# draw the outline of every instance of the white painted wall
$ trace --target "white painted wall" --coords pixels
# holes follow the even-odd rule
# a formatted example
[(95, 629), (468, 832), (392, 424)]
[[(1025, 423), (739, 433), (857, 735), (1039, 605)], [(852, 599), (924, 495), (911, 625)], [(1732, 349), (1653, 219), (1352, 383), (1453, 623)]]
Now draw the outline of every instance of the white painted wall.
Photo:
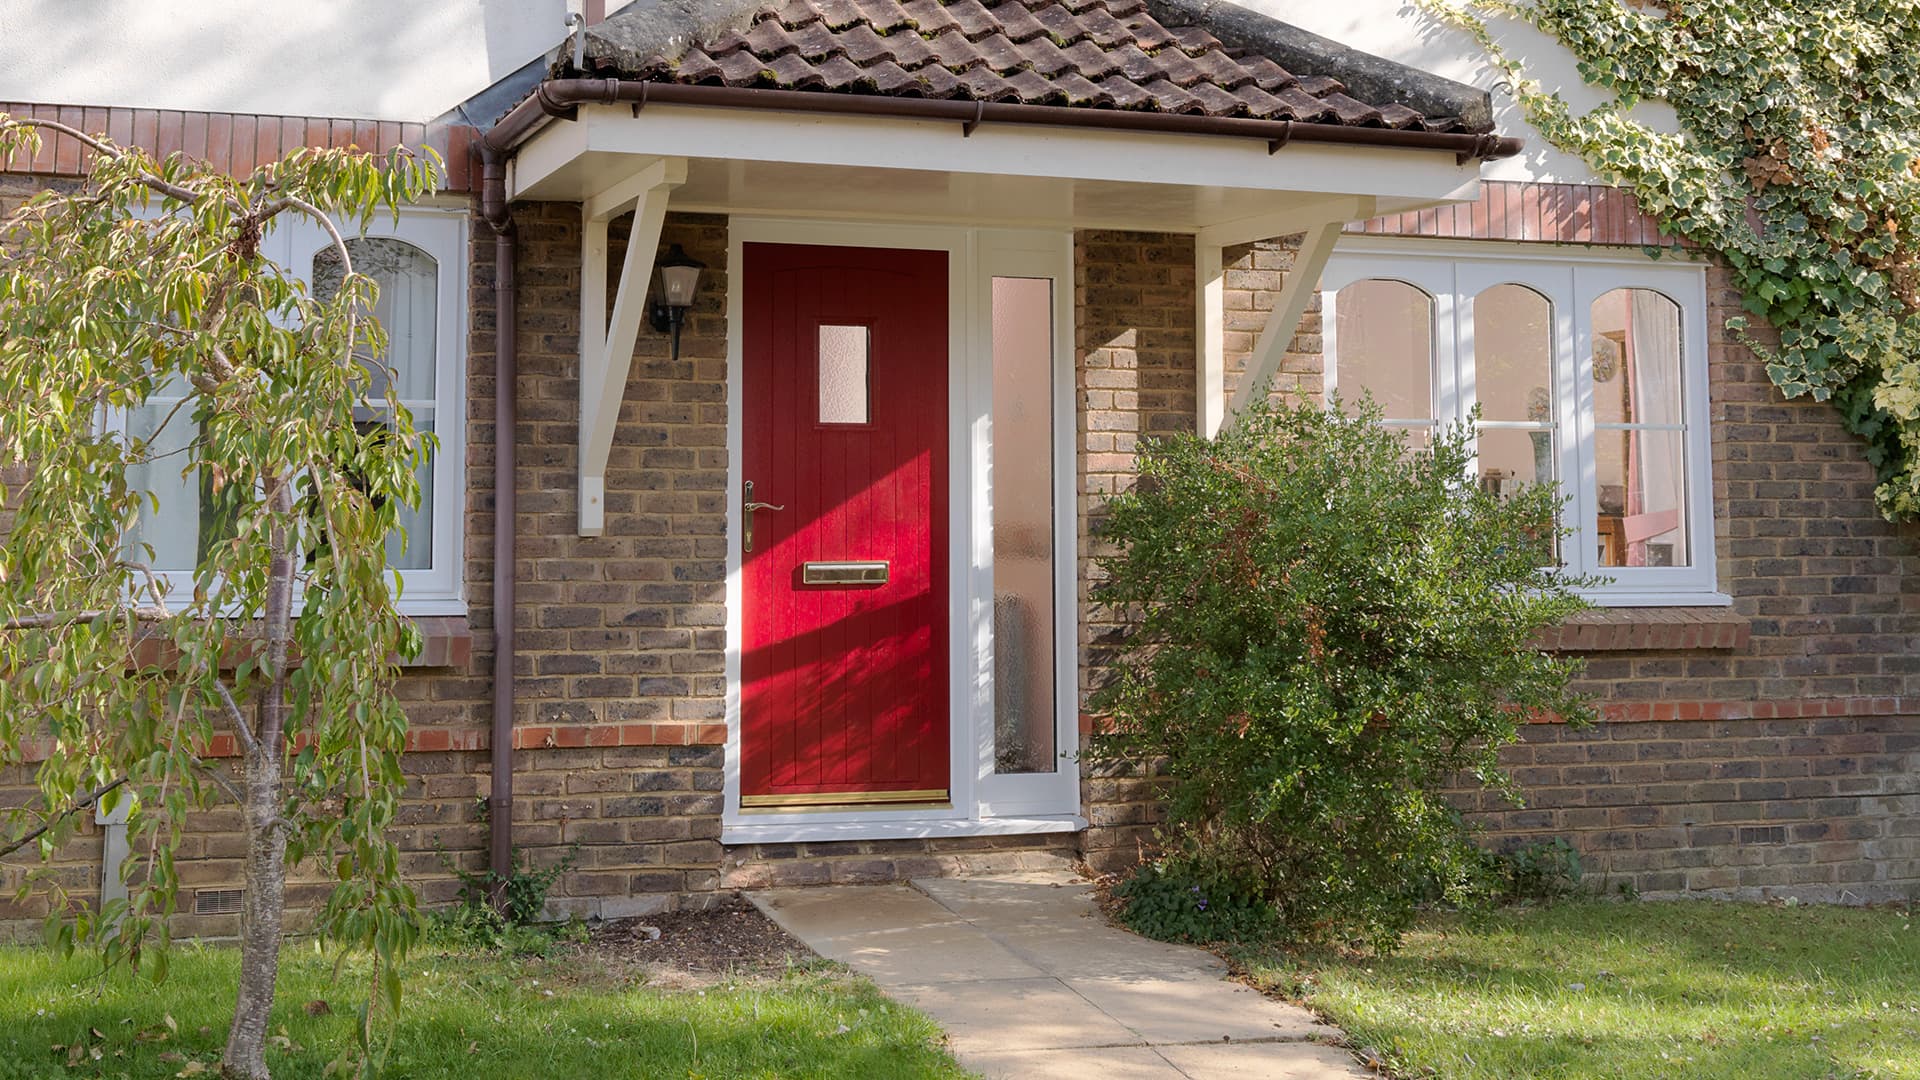
[(429, 120), (556, 45), (565, 35), (566, 0), (0, 0), (0, 100), (416, 121)]
[[(561, 42), (568, 0), (0, 0), (0, 100), (423, 121), (434, 117)], [(1492, 87), (1496, 80), (1469, 36), (1436, 23), (1403, 0), (1243, 0), (1244, 5), (1361, 49), (1478, 86)], [(1525, 156), (1488, 167), (1489, 178), (1585, 181), (1591, 174), (1576, 160), (1545, 148), (1501, 92), (1494, 93), (1500, 130), (1530, 138)], [(1544, 37), (1525, 28), (1507, 27), (1502, 37), (1519, 55), (1537, 62), (1539, 77), (1584, 108), (1600, 99), (1578, 79), (1570, 55)], [(1671, 131), (1671, 117), (1647, 110), (1653, 122)], [(626, 0), (609, 0), (610, 11), (625, 6)]]
[[(1482, 49), (1469, 35), (1433, 19), (1405, 0), (1239, 0), (1241, 5), (1371, 53), (1479, 87), (1492, 89), (1497, 130), (1527, 139), (1529, 149), (1520, 157), (1488, 165), (1482, 174), (1490, 179), (1590, 183), (1593, 174), (1579, 159), (1547, 147), (1544, 140), (1522, 119), (1519, 108), (1496, 85), (1503, 77), (1486, 63)], [(1572, 55), (1553, 40), (1525, 26), (1502, 21), (1493, 25), (1502, 47), (1525, 63), (1530, 76), (1572, 103), (1577, 112), (1600, 104), (1603, 98), (1580, 79)], [(1660, 131), (1676, 131), (1678, 123), (1669, 107), (1646, 104), (1632, 114)]]

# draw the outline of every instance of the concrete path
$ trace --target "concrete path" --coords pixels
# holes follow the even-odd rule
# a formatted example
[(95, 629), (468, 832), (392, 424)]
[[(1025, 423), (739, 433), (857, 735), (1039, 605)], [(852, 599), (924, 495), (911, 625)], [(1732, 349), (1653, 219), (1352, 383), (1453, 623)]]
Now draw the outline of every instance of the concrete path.
[(1109, 926), (1096, 909), (1090, 887), (1068, 874), (1038, 873), (984, 878), (921, 880), (910, 886), (843, 886), (773, 890), (747, 894), (756, 906), (810, 948), (873, 979), (887, 994), (925, 1011), (948, 1030), (954, 1052), (964, 1066), (989, 1078), (1133, 1080), (1260, 1078), (1264, 1080), (1341, 1080), (1365, 1076), (1346, 1051), (1325, 1043), (1340, 1034), (1301, 1009), (1272, 1001), (1247, 987), (1224, 980), (1225, 964), (1203, 950), (1154, 942)]

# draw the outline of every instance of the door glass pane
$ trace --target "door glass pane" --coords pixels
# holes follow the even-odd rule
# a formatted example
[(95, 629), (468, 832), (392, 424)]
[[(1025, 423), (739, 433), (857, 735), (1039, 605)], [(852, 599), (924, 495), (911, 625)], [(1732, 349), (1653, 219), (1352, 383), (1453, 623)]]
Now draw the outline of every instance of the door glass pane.
[(1691, 563), (1685, 508), (1687, 504), (1680, 307), (1664, 295), (1646, 289), (1617, 289), (1596, 299), (1591, 310), (1596, 442), (1598, 562), (1603, 566), (1685, 566)]
[(869, 362), (870, 336), (868, 327), (853, 325), (820, 325), (819, 330), (818, 380), (819, 422), (825, 424), (864, 424), (869, 422)]
[(993, 387), (989, 481), (991, 502), (994, 585), (995, 772), (1003, 773), (1048, 773), (1056, 771), (1054, 670), (1053, 459), (1053, 282), (1049, 279), (995, 277), (992, 284)]
[[(369, 408), (361, 411), (369, 424), (385, 424), (388, 416), (384, 404), (389, 385), (413, 417), (416, 430), (424, 434), (434, 430), (437, 395), (437, 304), (438, 266), (427, 252), (403, 240), (381, 237), (356, 237), (345, 241), (354, 271), (373, 278), (379, 289), (372, 312), (388, 338), (384, 356), (363, 348), (358, 353), (373, 377), (368, 392)], [(433, 469), (430, 455), (417, 469), (422, 498), (417, 509), (400, 508), (397, 519), (406, 539), (404, 553), (400, 534), (388, 537), (388, 563), (397, 570), (431, 570), (433, 549)], [(344, 279), (344, 267), (337, 249), (328, 245), (315, 254), (313, 265), (313, 293), (324, 302), (336, 295)]]
[(1430, 422), (1433, 415), (1432, 376), (1434, 348), (1433, 299), (1416, 287), (1396, 280), (1374, 279), (1352, 283), (1336, 292), (1334, 376), (1338, 394), (1349, 413), (1365, 393), (1370, 393), (1388, 420)]

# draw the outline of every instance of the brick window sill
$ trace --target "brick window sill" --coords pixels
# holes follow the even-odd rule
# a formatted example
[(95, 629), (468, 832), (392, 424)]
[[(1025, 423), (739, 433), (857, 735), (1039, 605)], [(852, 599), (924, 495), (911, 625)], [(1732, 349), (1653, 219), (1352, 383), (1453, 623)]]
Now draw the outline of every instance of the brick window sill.
[(1723, 608), (1669, 607), (1664, 608), (1600, 608), (1576, 613), (1557, 627), (1543, 631), (1537, 640), (1543, 648), (1557, 652), (1729, 650), (1744, 649), (1751, 637), (1751, 620)]
[(470, 667), (472, 656), (473, 636), (466, 616), (416, 616), (411, 619), (423, 635), (423, 646), (418, 656), (401, 662), (402, 668), (452, 668), (465, 671)]

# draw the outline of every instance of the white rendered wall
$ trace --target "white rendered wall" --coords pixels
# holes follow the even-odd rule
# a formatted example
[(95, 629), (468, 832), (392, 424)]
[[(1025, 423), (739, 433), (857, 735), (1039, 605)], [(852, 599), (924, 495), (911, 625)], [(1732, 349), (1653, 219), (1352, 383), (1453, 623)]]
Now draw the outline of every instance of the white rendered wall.
[(0, 100), (412, 121), (427, 121), (557, 45), (565, 35), (566, 0), (0, 0)]
[[(1407, 0), (1242, 0), (1240, 4), (1364, 51), (1465, 83), (1492, 90), (1496, 124), (1500, 133), (1524, 137), (1529, 145), (1523, 156), (1487, 165), (1482, 174), (1489, 179), (1592, 183), (1593, 175), (1579, 159), (1546, 147), (1543, 139), (1524, 121), (1510, 96), (1496, 86), (1503, 76), (1486, 63), (1483, 51), (1469, 35), (1433, 20)], [(1496, 36), (1506, 50), (1526, 63), (1529, 76), (1568, 100), (1577, 111), (1585, 111), (1604, 99), (1580, 79), (1572, 55), (1546, 36), (1524, 26), (1503, 22), (1494, 24)], [(1640, 106), (1632, 115), (1661, 131), (1679, 130), (1671, 109), (1658, 104)]]

